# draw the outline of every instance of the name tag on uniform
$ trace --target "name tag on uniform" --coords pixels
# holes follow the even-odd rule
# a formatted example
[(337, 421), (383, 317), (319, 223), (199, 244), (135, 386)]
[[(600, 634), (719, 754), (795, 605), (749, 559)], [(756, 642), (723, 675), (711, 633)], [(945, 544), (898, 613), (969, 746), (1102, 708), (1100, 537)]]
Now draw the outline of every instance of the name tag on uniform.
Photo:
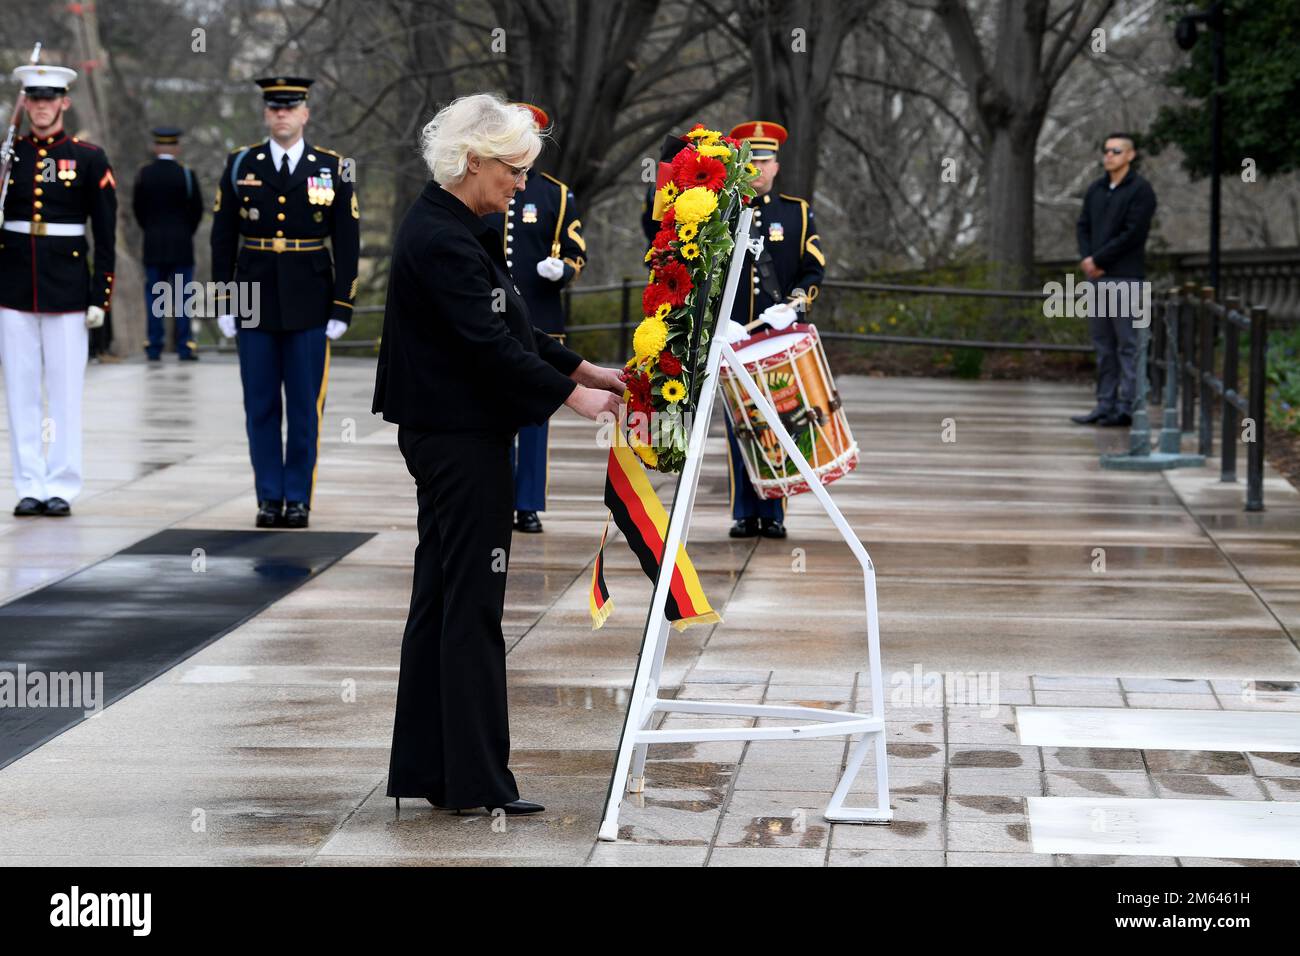
[(261, 186), (264, 182), (251, 175), (236, 181), (236, 186)]

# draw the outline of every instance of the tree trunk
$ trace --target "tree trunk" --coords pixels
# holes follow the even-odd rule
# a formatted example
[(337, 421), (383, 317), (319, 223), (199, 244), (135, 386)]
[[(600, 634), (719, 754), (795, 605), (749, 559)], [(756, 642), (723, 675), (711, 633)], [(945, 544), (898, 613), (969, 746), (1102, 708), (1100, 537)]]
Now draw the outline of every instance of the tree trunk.
[(142, 351), (146, 337), (146, 319), (143, 302), (144, 274), (135, 250), (128, 242), (126, 194), (120, 187), (123, 176), (130, 176), (123, 164), (132, 153), (115, 133), (115, 126), (109, 120), (108, 94), (101, 76), (107, 65), (107, 53), (101, 46), (94, 4), (75, 4), (70, 6), (75, 65), (85, 89), (76, 106), (87, 138), (103, 148), (119, 181), (115, 244), (114, 292), (111, 301), (113, 339), (109, 350), (120, 358)]
[(1011, 125), (991, 128), (987, 139), (985, 167), (986, 199), (988, 208), (987, 253), (994, 285), (999, 288), (1019, 289), (1028, 287), (1033, 277), (1035, 239), (1034, 220), (1035, 145), (1040, 124), (1018, 122)]
[(844, 41), (874, 5), (875, 0), (856, 0), (835, 4), (801, 0), (758, 0), (738, 5), (740, 14), (752, 32), (751, 47), (752, 76), (749, 119), (767, 119), (783, 124), (791, 136), (780, 152), (779, 191), (811, 199), (818, 172), (822, 133), (831, 99), (835, 70)]

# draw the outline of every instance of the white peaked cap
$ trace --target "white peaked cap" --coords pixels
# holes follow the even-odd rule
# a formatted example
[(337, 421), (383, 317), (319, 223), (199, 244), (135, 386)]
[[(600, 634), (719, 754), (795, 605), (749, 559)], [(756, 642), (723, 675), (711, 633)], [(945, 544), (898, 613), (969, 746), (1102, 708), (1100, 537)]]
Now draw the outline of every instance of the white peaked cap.
[(14, 79), (19, 81), (24, 88), (45, 87), (66, 90), (77, 75), (75, 71), (66, 67), (44, 64), (25, 64), (14, 69), (12, 74)]

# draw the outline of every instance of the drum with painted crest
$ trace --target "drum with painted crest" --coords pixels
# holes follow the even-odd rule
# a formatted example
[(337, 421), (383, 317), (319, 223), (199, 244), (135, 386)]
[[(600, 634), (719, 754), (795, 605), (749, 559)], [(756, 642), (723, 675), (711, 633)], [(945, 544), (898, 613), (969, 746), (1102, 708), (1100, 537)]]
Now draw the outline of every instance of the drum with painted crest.
[[(785, 329), (763, 332), (733, 345), (738, 359), (757, 384), (765, 400), (774, 408), (789, 434), (821, 483), (828, 484), (855, 468), (860, 450), (853, 438), (815, 326), (797, 323)], [(770, 499), (794, 496), (811, 489), (749, 397), (739, 379), (724, 360), (721, 369), (722, 390), (749, 478), (758, 496)]]

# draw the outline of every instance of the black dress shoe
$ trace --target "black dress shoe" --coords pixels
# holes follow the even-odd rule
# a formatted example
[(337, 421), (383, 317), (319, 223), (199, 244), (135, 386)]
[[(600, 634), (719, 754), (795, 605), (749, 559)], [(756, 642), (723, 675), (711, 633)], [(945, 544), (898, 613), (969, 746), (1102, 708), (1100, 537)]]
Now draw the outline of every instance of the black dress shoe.
[(179, 361), (186, 362), (196, 362), (200, 360), (199, 354), (193, 353), (188, 353), (186, 354), (180, 354), (178, 357)]
[(787, 537), (787, 532), (782, 522), (774, 519), (763, 519), (761, 522), (761, 535), (766, 538), (783, 538)]
[(282, 517), (283, 503), (279, 501), (265, 500), (260, 500), (256, 520), (256, 527), (263, 528), (275, 527), (281, 525)]
[(729, 536), (733, 538), (748, 538), (757, 536), (759, 532), (758, 520), (755, 518), (745, 518), (737, 519), (729, 531)]
[(305, 502), (293, 501), (287, 501), (283, 519), (284, 526), (288, 528), (306, 528), (308, 524), (308, 507)]
[(22, 517), (37, 516), (44, 514), (46, 507), (45, 502), (32, 497), (24, 497), (16, 505), (13, 512), (14, 516)]
[(47, 516), (64, 517), (69, 516), (71, 512), (70, 504), (66, 500), (59, 497), (52, 497), (44, 503), (44, 512)]
[(1120, 412), (1110, 414), (1100, 420), (1099, 424), (1104, 427), (1127, 427), (1132, 425), (1132, 419), (1129, 413)]
[(1095, 409), (1085, 414), (1071, 416), (1070, 420), (1076, 424), (1085, 425), (1097, 423), (1109, 415), (1106, 411), (1099, 409)]
[(530, 533), (541, 533), (543, 528), (536, 511), (518, 511), (514, 527), (521, 532)]

